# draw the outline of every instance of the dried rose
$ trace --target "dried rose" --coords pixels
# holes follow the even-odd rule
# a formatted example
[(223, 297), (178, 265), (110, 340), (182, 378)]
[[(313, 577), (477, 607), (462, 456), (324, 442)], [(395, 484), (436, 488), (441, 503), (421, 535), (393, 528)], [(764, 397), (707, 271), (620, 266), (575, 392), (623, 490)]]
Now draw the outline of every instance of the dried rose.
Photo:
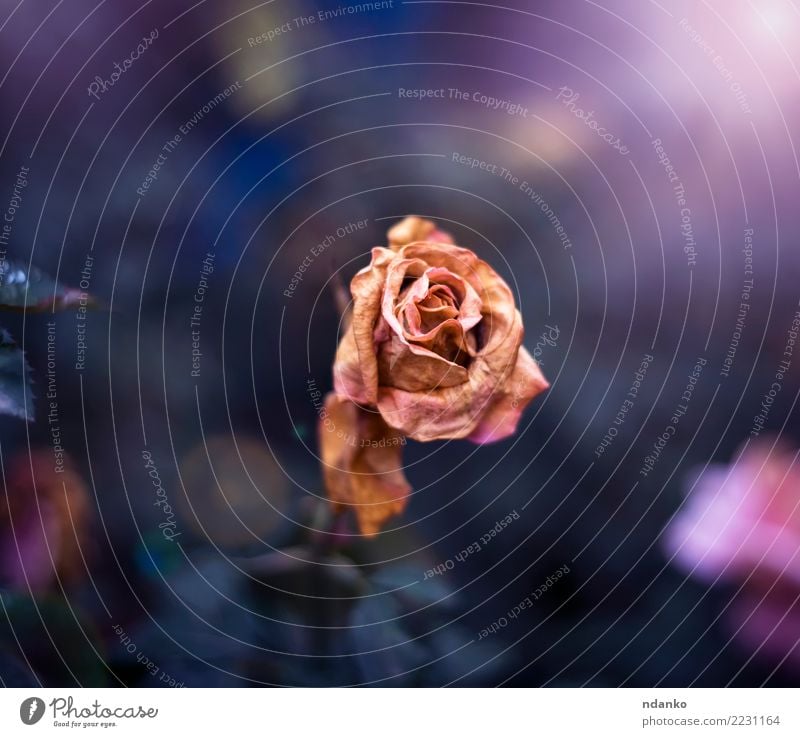
[(497, 441), (514, 433), (524, 407), (549, 385), (523, 344), (523, 325), (511, 291), (499, 275), (471, 251), (452, 244), (449, 237), (424, 220), (408, 218), (389, 230), (390, 249), (377, 247), (372, 250), (372, 264), (356, 274), (351, 283), (353, 305), (352, 320), (339, 345), (334, 366), (335, 393), (365, 407), (376, 407), (389, 426), (418, 441), (465, 437), (477, 443)]
[(409, 488), (402, 473), (401, 446), (366, 448), (356, 454), (343, 445), (343, 438), (374, 441), (377, 436), (395, 437), (399, 434), (420, 441), (465, 438), (477, 443), (495, 442), (514, 433), (525, 405), (549, 386), (532, 357), (522, 345), (523, 325), (511, 291), (501, 277), (471, 251), (454, 245), (450, 236), (428, 221), (410, 216), (388, 231), (389, 248), (373, 247), (371, 264), (357, 273), (350, 284), (353, 298), (352, 317), (337, 350), (333, 371), (335, 393), (329, 396), (326, 415), (321, 422), (320, 437), (328, 495), (336, 504), (355, 504), (362, 532), (376, 533), (385, 520), (403, 510)]

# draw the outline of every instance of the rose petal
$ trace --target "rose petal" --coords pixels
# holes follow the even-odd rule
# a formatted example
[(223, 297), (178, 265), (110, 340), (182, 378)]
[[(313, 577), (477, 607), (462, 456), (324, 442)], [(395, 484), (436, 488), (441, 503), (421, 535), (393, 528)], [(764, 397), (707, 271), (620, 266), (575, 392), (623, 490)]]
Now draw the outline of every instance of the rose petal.
[(521, 317), (515, 307), (513, 294), (502, 278), (473, 252), (445, 242), (403, 242), (420, 237), (430, 238), (432, 225), (416, 218), (391, 231), (390, 240), (393, 250), (373, 249), (373, 265), (358, 274), (353, 285), (354, 303), (363, 302), (360, 313), (354, 311), (353, 348), (347, 335), (343, 341), (336, 390), (371, 407), (376, 405), (387, 424), (420, 441), (469, 437), (479, 443), (507, 437), (516, 427), (523, 407), (548, 385), (535, 363), (521, 345), (523, 333)]
[(388, 424), (396, 428), (409, 437), (421, 441), (467, 437), (473, 432), (485, 413), (492, 407), (492, 401), (496, 392), (503, 387), (516, 366), (523, 331), (519, 313), (512, 308), (512, 317), (509, 325), (504, 325), (502, 330), (496, 330), (491, 342), (491, 350), (480, 349), (468, 367), (468, 381), (457, 386), (441, 388), (424, 393), (412, 393), (391, 387), (381, 386), (378, 393), (378, 407)]
[(372, 536), (378, 533), (388, 519), (404, 511), (411, 489), (402, 470), (403, 437), (386, 425), (378, 413), (365, 410), (331, 392), (324, 401), (326, 414), (319, 424), (319, 438), (324, 482), (328, 498), (338, 508), (353, 507), (362, 534)]
[(549, 387), (536, 362), (523, 345), (519, 351), (516, 365), (503, 388), (495, 394), (488, 409), (468, 438), (472, 442), (482, 444), (501, 440), (513, 434), (516, 430), (521, 414), (533, 398)]
[(390, 246), (394, 250), (410, 243), (417, 241), (452, 243), (452, 238), (449, 233), (438, 229), (432, 221), (423, 219), (417, 216), (408, 216), (387, 231), (387, 239)]
[(381, 296), (383, 292), (387, 268), (395, 258), (395, 254), (388, 249), (377, 247), (372, 249), (372, 263), (357, 273), (351, 282), (351, 292), (354, 300), (352, 325), (353, 339), (357, 352), (362, 382), (362, 390), (356, 394), (363, 398), (365, 404), (374, 404), (377, 398), (378, 369), (375, 344), (373, 340), (375, 327), (381, 310)]
[[(459, 353), (469, 355), (464, 338), (466, 331), (482, 319), (480, 299), (472, 286), (459, 276), (450, 273), (445, 269), (428, 269), (421, 258), (408, 259), (396, 259), (388, 264), (381, 306), (381, 314), (388, 326), (409, 348), (414, 353), (422, 357), (434, 358), (440, 354), (445, 361), (454, 361)], [(407, 288), (400, 303), (401, 307), (408, 300), (422, 299), (427, 295), (431, 276), (448, 281), (452, 286), (447, 287), (452, 292), (453, 288), (463, 296), (466, 313), (463, 320), (446, 320), (424, 334), (406, 330), (400, 321), (396, 312), (397, 300), (405, 282), (410, 275), (415, 277), (415, 281)], [(412, 328), (416, 327), (412, 313), (410, 320)], [(457, 331), (452, 328), (461, 323)]]
[(411, 350), (410, 346), (397, 336), (393, 336), (392, 340), (382, 345), (379, 356), (379, 375), (381, 384), (413, 392), (427, 391), (432, 388), (452, 386), (463, 383), (468, 380), (468, 372), (464, 367), (454, 362), (447, 361), (437, 355), (419, 355)]
[(346, 330), (337, 348), (335, 361), (333, 367), (333, 377), (334, 389), (339, 394), (358, 404), (369, 404), (369, 399), (365, 389), (358, 351), (351, 322), (350, 327)]

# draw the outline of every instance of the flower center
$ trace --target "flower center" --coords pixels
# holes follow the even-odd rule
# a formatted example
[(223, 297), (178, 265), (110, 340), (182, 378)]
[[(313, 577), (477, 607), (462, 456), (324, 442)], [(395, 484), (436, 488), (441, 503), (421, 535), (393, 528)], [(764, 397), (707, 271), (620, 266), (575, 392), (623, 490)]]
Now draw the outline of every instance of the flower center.
[(415, 278), (407, 278), (396, 302), (394, 314), (403, 329), (404, 339), (422, 346), (450, 361), (466, 365), (477, 348), (477, 342), (471, 330), (481, 318), (481, 301), (474, 289), (460, 277), (442, 267), (429, 267)]

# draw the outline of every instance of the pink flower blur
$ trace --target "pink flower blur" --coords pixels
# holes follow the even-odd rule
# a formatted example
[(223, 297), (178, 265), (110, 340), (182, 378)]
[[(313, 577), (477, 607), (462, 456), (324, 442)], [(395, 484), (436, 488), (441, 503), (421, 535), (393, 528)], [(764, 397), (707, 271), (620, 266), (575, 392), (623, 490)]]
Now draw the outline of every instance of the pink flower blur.
[(712, 467), (700, 476), (684, 505), (665, 532), (664, 543), (675, 563), (689, 574), (710, 583), (728, 581), (740, 588), (725, 613), (727, 627), (745, 649), (777, 661), (786, 660), (800, 668), (800, 607), (797, 602), (800, 595), (800, 472), (799, 451), (773, 441), (761, 440), (746, 447), (730, 465)]

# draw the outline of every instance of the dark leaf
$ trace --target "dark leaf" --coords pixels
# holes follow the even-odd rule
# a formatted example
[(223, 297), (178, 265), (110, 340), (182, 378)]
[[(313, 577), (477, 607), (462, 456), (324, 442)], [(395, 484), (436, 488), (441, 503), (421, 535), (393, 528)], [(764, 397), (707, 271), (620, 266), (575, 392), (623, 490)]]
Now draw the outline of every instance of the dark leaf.
[(0, 609), (0, 642), (15, 642), (19, 651), (45, 685), (53, 687), (102, 687), (108, 685), (108, 670), (105, 664), (105, 653), (93, 623), (74, 604), (59, 596), (46, 596), (34, 598), (2, 592), (2, 605)]
[(32, 404), (33, 396), (31, 388), (30, 369), (23, 352), (16, 344), (7, 331), (0, 327), (0, 414), (10, 415), (31, 421), (33, 420), (33, 408)]

